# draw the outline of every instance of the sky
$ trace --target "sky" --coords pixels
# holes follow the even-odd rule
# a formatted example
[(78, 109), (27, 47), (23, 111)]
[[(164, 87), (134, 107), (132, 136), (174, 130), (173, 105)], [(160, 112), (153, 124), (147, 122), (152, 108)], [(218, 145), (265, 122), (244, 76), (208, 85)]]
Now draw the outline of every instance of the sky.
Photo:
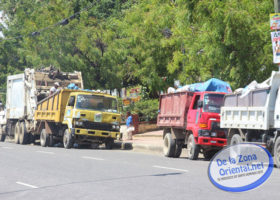
[[(1, 10), (0, 12), (0, 22), (2, 25), (2, 16), (3, 12)], [(4, 37), (1, 31), (0, 32), (0, 37)]]

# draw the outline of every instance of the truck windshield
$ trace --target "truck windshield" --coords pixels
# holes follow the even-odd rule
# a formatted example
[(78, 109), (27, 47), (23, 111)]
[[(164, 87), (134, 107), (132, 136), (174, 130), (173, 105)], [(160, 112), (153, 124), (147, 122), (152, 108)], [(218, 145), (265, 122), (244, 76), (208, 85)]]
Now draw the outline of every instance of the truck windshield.
[(203, 111), (206, 112), (216, 113), (220, 113), (220, 107), (221, 107), (223, 103), (223, 99), (224, 95), (222, 94), (205, 94), (204, 96)]
[(96, 110), (106, 112), (110, 112), (117, 113), (117, 103), (116, 99), (113, 98), (96, 95), (78, 95), (77, 98), (76, 108), (81, 109)]

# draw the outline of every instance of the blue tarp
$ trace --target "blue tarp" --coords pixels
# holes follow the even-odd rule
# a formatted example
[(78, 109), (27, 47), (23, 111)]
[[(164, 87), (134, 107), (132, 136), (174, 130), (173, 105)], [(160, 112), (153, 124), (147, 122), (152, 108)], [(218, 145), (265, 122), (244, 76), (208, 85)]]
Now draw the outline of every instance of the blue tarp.
[(80, 88), (73, 83), (70, 83), (67, 87), (68, 89), (72, 89), (77, 90)]
[(195, 83), (190, 85), (189, 90), (192, 91), (196, 92), (205, 91), (210, 91), (221, 92), (230, 93), (232, 92), (231, 88), (229, 84), (221, 80), (214, 78), (212, 78), (207, 81), (202, 83)]

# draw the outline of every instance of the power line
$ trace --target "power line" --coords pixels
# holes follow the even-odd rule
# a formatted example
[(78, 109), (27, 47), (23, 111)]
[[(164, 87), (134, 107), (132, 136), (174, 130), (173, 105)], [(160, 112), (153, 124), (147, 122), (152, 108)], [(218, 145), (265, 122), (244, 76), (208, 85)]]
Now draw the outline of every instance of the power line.
[(87, 11), (93, 7), (96, 2), (97, 1), (93, 2), (88, 6), (82, 9), (78, 12), (75, 13), (67, 18), (61, 20), (56, 23), (40, 29), (36, 31), (34, 31), (26, 35), (20, 35), (15, 37), (9, 38), (1, 38), (0, 41), (1, 42), (3, 41), (14, 40), (25, 37), (34, 37), (39, 35), (43, 32), (54, 27), (61, 25), (63, 26), (68, 24), (71, 20), (75, 19), (79, 14), (85, 11)]

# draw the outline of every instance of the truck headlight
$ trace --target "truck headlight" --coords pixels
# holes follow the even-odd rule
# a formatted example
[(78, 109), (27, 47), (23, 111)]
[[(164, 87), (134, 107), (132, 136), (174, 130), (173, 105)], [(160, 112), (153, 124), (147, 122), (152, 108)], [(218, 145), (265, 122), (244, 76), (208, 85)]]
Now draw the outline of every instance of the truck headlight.
[(208, 137), (210, 136), (210, 132), (206, 130), (199, 130), (198, 132), (199, 136), (203, 136)]
[(217, 133), (215, 132), (211, 132), (211, 137), (217, 137)]
[(81, 121), (82, 122), (77, 121), (76, 120), (75, 125), (79, 126), (83, 126), (83, 122)]

